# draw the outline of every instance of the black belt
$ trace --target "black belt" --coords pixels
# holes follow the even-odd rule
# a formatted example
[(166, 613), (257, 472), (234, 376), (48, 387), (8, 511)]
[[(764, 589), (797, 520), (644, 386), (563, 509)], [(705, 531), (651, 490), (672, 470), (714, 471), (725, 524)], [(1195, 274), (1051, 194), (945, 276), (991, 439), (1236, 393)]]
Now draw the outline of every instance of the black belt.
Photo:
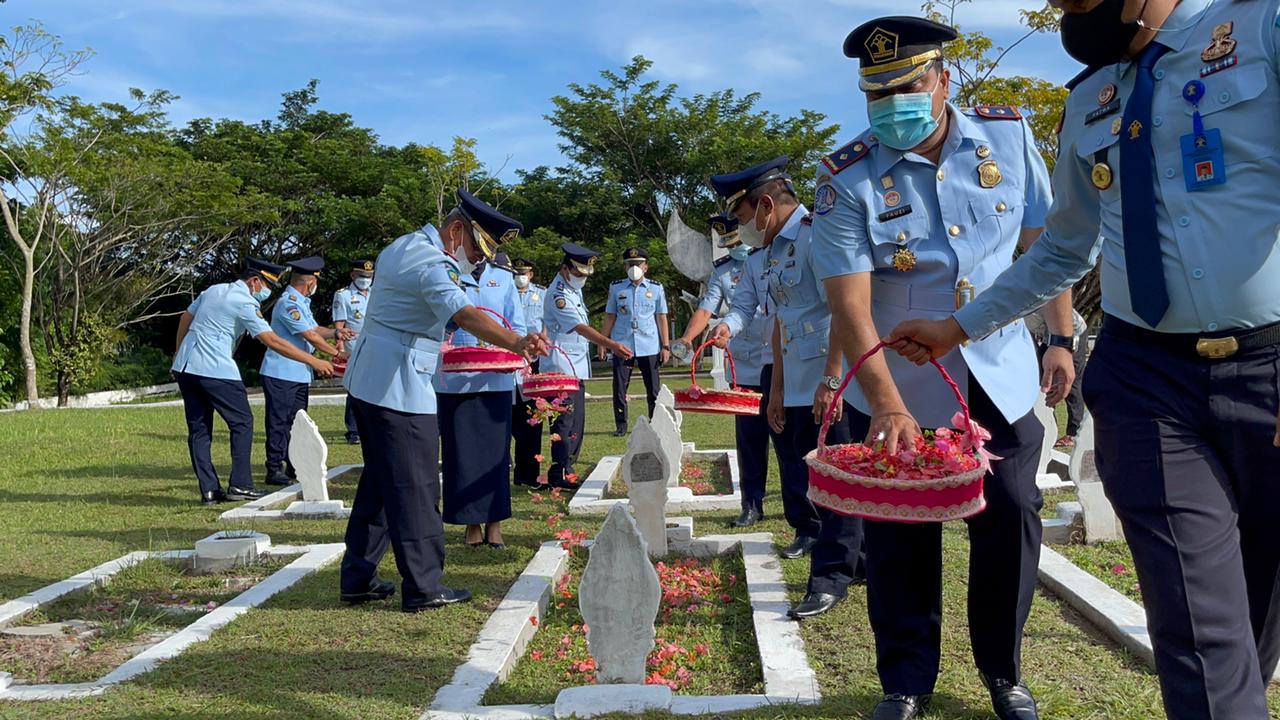
[(1102, 333), (1108, 334), (1146, 344), (1154, 345), (1180, 354), (1213, 360), (1220, 360), (1244, 353), (1280, 344), (1280, 322), (1260, 327), (1205, 334), (1163, 333), (1136, 326), (1108, 314), (1103, 320)]

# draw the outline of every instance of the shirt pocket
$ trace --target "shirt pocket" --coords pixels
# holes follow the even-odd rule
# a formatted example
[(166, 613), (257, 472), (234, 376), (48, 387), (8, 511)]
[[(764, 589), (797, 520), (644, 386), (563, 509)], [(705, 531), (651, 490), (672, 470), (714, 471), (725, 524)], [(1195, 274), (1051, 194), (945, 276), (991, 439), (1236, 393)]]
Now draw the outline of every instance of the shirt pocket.
[(874, 222), (870, 225), (868, 235), (871, 242), (871, 251), (876, 269), (894, 269), (894, 256), (901, 249), (907, 249), (918, 255), (918, 246), (930, 237), (930, 221), (925, 215), (914, 212), (906, 216), (884, 222)]
[(421, 374), (434, 374), (437, 368), (438, 352), (433, 350), (411, 348), (408, 350), (410, 361), (414, 369)]
[[(1091, 183), (1099, 195), (1102, 205), (1111, 205), (1119, 202), (1120, 183), (1119, 152), (1117, 145), (1120, 135), (1111, 133), (1112, 120), (1099, 120), (1095, 125), (1087, 128), (1077, 142), (1076, 150), (1085, 172), (1091, 176)], [(1099, 162), (1106, 163), (1107, 169), (1097, 171), (1109, 173), (1109, 184), (1104, 188), (1098, 188), (1098, 181), (1102, 176), (1093, 176), (1094, 171)]]
[[(1199, 106), (1206, 130), (1217, 129), (1221, 132), (1227, 166), (1275, 155), (1274, 123), (1276, 99), (1270, 95), (1263, 97), (1269, 83), (1267, 70), (1261, 64), (1251, 64), (1216, 73), (1203, 79), (1206, 93)], [(1180, 97), (1176, 101), (1182, 104), (1185, 116), (1185, 129), (1179, 132), (1179, 136), (1192, 132), (1191, 118), (1194, 107)], [(1230, 109), (1235, 112), (1223, 112)]]
[(1007, 257), (1012, 256), (1020, 230), (1024, 200), (1013, 186), (1006, 188), (1002, 185), (971, 199), (969, 205), (973, 223), (973, 232), (971, 236), (976, 236), (987, 254), (1003, 254)]

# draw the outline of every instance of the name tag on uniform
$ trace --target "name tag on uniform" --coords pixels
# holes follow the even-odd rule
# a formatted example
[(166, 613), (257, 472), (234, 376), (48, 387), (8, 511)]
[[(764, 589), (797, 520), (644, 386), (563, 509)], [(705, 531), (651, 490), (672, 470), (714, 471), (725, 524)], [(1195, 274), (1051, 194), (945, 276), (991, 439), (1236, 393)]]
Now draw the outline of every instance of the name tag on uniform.
[(1227, 181), (1224, 154), (1220, 130), (1216, 129), (1207, 129), (1202, 135), (1192, 134), (1182, 136), (1180, 140), (1184, 171), (1184, 181), (1189, 192), (1199, 191), (1214, 186), (1223, 184)]

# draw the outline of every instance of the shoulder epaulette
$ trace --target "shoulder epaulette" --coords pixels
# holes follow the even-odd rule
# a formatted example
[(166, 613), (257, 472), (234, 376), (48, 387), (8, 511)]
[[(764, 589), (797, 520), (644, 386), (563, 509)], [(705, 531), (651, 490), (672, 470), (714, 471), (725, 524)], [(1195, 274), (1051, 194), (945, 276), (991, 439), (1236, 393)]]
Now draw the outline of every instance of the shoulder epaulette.
[(754, 255), (755, 254), (763, 248), (753, 248), (749, 251), (748, 256)]
[(650, 279), (648, 282), (653, 285), (658, 287), (662, 287), (662, 285), (660, 281)]
[(811, 226), (813, 222), (812, 214), (806, 214), (801, 220), (801, 224), (805, 226)]
[(628, 278), (623, 278), (621, 279), (615, 280), (611, 282), (611, 286), (620, 284), (630, 282)]
[(837, 174), (863, 159), (869, 154), (872, 144), (861, 140), (856, 140), (822, 158), (823, 165), (833, 174)]
[(1096, 66), (1094, 67), (1088, 67), (1075, 76), (1064, 85), (1067, 90), (1072, 90), (1099, 70), (1102, 66)]
[(1018, 120), (1022, 119), (1021, 113), (1014, 107), (1007, 105), (977, 105), (972, 109), (978, 116), (986, 119), (1005, 120)]
[(732, 257), (730, 255), (726, 255), (718, 259), (713, 262), (713, 267), (720, 267), (729, 262), (732, 261)]

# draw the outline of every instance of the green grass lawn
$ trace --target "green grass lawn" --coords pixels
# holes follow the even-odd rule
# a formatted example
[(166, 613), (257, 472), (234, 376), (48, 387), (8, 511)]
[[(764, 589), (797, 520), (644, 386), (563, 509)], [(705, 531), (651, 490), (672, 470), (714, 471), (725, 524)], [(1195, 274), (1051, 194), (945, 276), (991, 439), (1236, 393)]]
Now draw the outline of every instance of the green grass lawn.
[[(504, 524), (509, 551), (465, 549), (460, 528), (450, 528), (446, 582), (473, 590), (476, 602), (412, 616), (400, 614), (394, 602), (350, 608), (337, 603), (337, 566), (315, 574), (150, 673), (92, 700), (30, 704), (0, 703), (0, 718), (210, 718), (232, 720), (279, 718), (417, 718), (462, 661), (477, 632), (541, 542), (563, 527), (596, 532), (601, 518), (556, 518), (552, 503), (517, 492), (514, 519)], [(9, 599), (134, 550), (190, 548), (194, 541), (224, 527), (215, 520), (223, 508), (201, 508), (188, 462), (181, 408), (139, 407), (97, 410), (41, 411), (0, 415), (0, 527), (0, 600)], [(1048, 718), (1148, 719), (1161, 716), (1156, 677), (1047, 594), (1036, 597), (1023, 651), (1025, 674)], [(762, 710), (751, 717), (865, 718), (880, 695), (863, 588), (854, 588), (848, 601), (801, 629), (826, 702), (815, 708)], [(961, 523), (946, 531), (947, 580), (942, 673), (933, 718), (990, 718), (988, 701), (972, 665), (965, 616), (967, 544)], [(258, 525), (278, 543), (303, 544), (341, 541), (344, 524), (338, 521), (290, 521)], [(625, 439), (615, 437), (608, 403), (590, 404), (582, 470), (604, 455), (622, 452)], [(724, 417), (685, 414), (686, 438), (704, 448), (732, 446), (732, 423)], [(330, 443), (329, 467), (360, 460), (360, 449), (342, 444), (342, 407), (318, 407), (313, 414)], [(783, 521), (775, 467), (770, 476), (764, 528), (785, 544), (791, 536)], [(808, 561), (783, 561), (784, 575), (793, 599), (803, 594)], [(699, 515), (696, 532), (723, 533), (736, 513)], [(255, 469), (262, 478), (262, 408), (256, 407)], [(215, 433), (214, 457), (224, 471), (228, 460), (225, 430)], [(399, 579), (389, 553), (380, 571), (385, 578)], [(337, 483), (336, 495), (349, 494), (352, 479)]]

